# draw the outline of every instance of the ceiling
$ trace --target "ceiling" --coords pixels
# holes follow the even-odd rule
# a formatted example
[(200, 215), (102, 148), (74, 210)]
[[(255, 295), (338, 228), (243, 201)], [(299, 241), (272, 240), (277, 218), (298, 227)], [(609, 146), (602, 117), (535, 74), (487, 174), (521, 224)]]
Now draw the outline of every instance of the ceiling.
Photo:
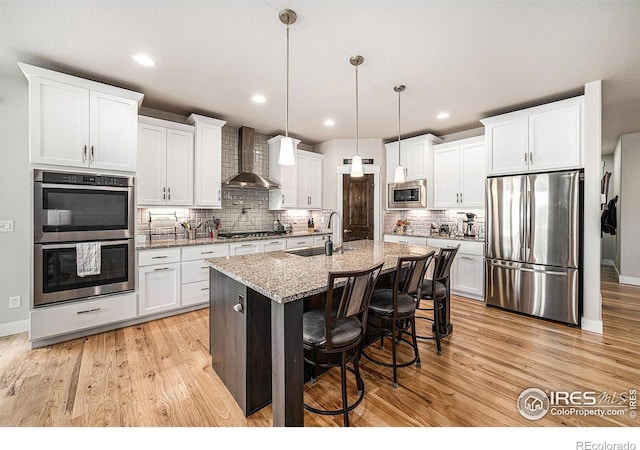
[[(70, 1), (0, 0), (0, 73), (22, 78), (16, 62), (20, 61), (144, 92), (143, 107), (184, 115), (195, 112), (226, 120), (230, 125), (251, 127), (266, 135), (284, 134), (286, 86), (286, 26), (279, 21), (279, 12), (287, 7), (297, 12), (298, 21), (290, 27), (290, 63), (289, 134), (310, 145), (338, 138), (356, 137), (355, 67), (348, 62), (351, 56), (362, 55), (365, 61), (359, 68), (359, 137), (392, 140), (398, 136), (398, 98), (392, 87), (398, 84), (407, 85), (401, 99), (401, 134), (405, 138), (427, 132), (442, 135), (481, 127), (478, 119), (583, 93), (584, 83), (603, 79), (603, 153), (612, 153), (620, 134), (640, 131), (640, 1), (508, 1), (298, 0)], [(147, 52), (157, 62), (154, 68), (141, 67), (129, 57), (135, 52)], [(257, 92), (267, 97), (267, 103), (257, 104), (250, 100)], [(434, 116), (443, 111), (451, 113), (449, 119), (439, 120)], [(322, 124), (328, 117), (337, 122), (332, 128)]]

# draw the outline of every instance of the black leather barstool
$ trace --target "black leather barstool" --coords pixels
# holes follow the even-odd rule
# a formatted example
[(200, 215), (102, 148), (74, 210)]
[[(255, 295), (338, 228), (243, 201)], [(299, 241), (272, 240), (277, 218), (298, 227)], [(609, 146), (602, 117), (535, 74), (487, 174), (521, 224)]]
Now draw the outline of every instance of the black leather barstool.
[[(343, 414), (345, 426), (349, 426), (348, 412), (360, 404), (364, 395), (364, 384), (359, 371), (360, 344), (366, 328), (369, 305), (374, 288), (384, 263), (383, 262), (361, 271), (339, 271), (329, 273), (327, 295), (324, 309), (314, 309), (303, 314), (303, 348), (312, 356), (305, 356), (305, 362), (315, 368), (326, 369), (340, 365), (341, 371), (342, 409), (336, 410), (321, 409), (304, 404), (305, 409), (318, 414), (329, 415)], [(346, 377), (347, 370), (355, 375), (358, 397), (352, 404), (348, 404)], [(328, 355), (339, 355), (339, 361), (326, 361)], [(346, 367), (350, 360), (353, 364), (353, 369)]]
[[(383, 361), (372, 356), (366, 349), (362, 349), (363, 356), (376, 364), (393, 368), (393, 387), (398, 388), (397, 371), (398, 367), (405, 367), (416, 363), (417, 367), (421, 367), (421, 363), (416, 339), (415, 320), (415, 313), (417, 304), (414, 298), (420, 298), (426, 271), (436, 252), (432, 251), (424, 255), (400, 257), (397, 262), (393, 289), (375, 289), (369, 308), (370, 319), (369, 326), (380, 331), (380, 347), (384, 349), (384, 337), (391, 339), (391, 363)], [(401, 363), (397, 362), (397, 346), (402, 341), (407, 342), (415, 350), (413, 359)], [(410, 332), (411, 342), (401, 336), (406, 332)]]
[[(437, 354), (442, 355), (441, 342), (441, 336), (447, 333), (443, 329), (447, 324), (440, 322), (445, 308), (450, 299), (450, 272), (451, 266), (461, 244), (454, 247), (441, 248), (436, 257), (432, 277), (425, 279), (420, 296), (416, 296), (416, 311), (427, 311), (432, 313), (431, 317), (416, 315), (416, 319), (423, 319), (433, 322), (432, 330), (434, 334), (430, 336), (417, 335), (421, 339), (434, 339), (436, 342)], [(424, 301), (432, 301), (432, 307), (422, 305)]]

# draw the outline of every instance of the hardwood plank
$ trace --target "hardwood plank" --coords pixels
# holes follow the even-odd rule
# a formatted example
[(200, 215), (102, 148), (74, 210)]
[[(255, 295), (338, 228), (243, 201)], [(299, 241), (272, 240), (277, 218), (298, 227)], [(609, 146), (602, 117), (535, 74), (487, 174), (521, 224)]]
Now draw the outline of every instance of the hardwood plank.
[[(521, 417), (516, 408), (517, 396), (528, 387), (552, 390), (583, 390), (622, 392), (640, 386), (640, 287), (619, 284), (611, 268), (602, 267), (602, 284), (604, 335), (598, 335), (560, 324), (532, 318), (486, 306), (481, 302), (453, 296), (450, 306), (454, 333), (443, 340), (443, 355), (437, 356), (434, 341), (419, 341), (422, 369), (414, 366), (399, 369), (399, 388), (391, 388), (391, 370), (362, 359), (361, 372), (366, 386), (365, 399), (351, 414), (351, 426), (360, 427), (499, 427), (529, 426), (600, 427), (639, 426), (639, 419), (632, 420), (627, 416), (546, 416), (535, 423)], [(188, 313), (42, 348), (30, 350), (27, 333), (0, 338), (0, 427), (271, 427), (273, 409), (269, 406), (246, 418), (213, 370), (209, 353), (209, 318), (207, 308)], [(320, 402), (326, 408), (340, 405), (339, 371), (332, 369), (318, 378), (317, 384), (305, 384), (305, 402)], [(305, 426), (338, 427), (342, 425), (342, 416), (322, 416), (304, 411)], [(424, 334), (430, 331), (430, 322), (418, 321), (418, 333)], [(399, 358), (410, 358), (409, 345), (399, 345)], [(349, 377), (350, 398), (355, 398), (353, 379)], [(370, 349), (379, 355), (390, 350)]]

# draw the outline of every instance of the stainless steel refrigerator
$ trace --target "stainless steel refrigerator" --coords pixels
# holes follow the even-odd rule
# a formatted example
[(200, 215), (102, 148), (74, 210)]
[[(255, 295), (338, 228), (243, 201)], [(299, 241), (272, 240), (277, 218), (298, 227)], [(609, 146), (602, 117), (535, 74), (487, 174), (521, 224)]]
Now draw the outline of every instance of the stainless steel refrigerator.
[(485, 300), (487, 304), (530, 315), (578, 326), (581, 310), (581, 268), (582, 176), (580, 170), (534, 174), (492, 177), (486, 179), (486, 267)]

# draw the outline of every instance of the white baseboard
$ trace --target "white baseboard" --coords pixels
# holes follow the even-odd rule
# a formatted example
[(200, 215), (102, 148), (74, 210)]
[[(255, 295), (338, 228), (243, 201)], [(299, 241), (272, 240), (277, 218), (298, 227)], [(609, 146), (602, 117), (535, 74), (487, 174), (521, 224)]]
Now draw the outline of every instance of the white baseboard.
[(639, 285), (640, 287), (640, 278), (638, 277), (632, 277), (619, 275), (619, 283), (626, 284), (635, 285)]
[(2, 337), (20, 333), (29, 331), (29, 320), (25, 318), (25, 320), (7, 323), (5, 324), (0, 324), (0, 337)]
[(613, 260), (609, 259), (602, 259), (601, 262), (602, 265), (609, 266), (614, 266), (615, 268), (615, 264)]
[(602, 335), (603, 333), (603, 324), (602, 320), (595, 320), (587, 319), (583, 317), (581, 320), (581, 327), (582, 331), (586, 331)]

